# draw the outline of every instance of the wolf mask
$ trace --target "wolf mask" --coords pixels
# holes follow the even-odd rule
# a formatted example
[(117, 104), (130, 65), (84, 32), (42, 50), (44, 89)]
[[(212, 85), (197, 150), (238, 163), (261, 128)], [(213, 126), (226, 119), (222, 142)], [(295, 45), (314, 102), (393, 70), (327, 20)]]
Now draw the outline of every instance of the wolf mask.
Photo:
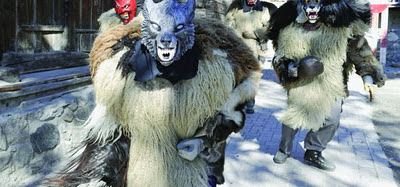
[(297, 3), (297, 14), (296, 22), (302, 24), (307, 22), (313, 24), (317, 22), (321, 22), (335, 27), (349, 26), (355, 19), (360, 19), (366, 23), (369, 23), (371, 15), (370, 11), (370, 5), (367, 0), (298, 0)]
[(194, 41), (195, 40), (194, 25), (192, 21), (194, 17), (195, 5), (195, 0), (187, 0), (184, 4), (182, 1), (172, 0), (145, 0), (143, 10), (144, 20), (142, 24), (142, 33), (143, 37), (142, 44), (144, 44), (152, 56), (156, 59), (164, 66), (168, 66), (180, 59), (185, 52), (193, 47)]
[(321, 0), (302, 0), (300, 1), (299, 1), (297, 9), (299, 14), (296, 20), (299, 23), (303, 23), (307, 22), (314, 23), (318, 20), (319, 16), (319, 12), (321, 8), (322, 5)]

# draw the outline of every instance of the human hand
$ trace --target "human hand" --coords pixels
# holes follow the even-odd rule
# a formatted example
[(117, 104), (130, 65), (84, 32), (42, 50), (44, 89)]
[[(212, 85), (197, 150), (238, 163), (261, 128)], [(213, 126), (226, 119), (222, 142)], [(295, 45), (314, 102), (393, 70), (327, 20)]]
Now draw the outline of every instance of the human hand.
[(178, 154), (183, 158), (187, 160), (192, 161), (196, 158), (199, 153), (204, 150), (203, 140), (200, 138), (188, 138), (190, 139), (185, 139), (178, 143), (177, 147), (178, 151)]

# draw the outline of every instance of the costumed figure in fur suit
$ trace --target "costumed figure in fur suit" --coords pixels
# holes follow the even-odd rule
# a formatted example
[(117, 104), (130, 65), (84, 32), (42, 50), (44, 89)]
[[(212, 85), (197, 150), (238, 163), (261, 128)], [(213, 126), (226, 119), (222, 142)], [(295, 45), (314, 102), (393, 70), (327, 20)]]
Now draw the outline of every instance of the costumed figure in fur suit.
[(146, 0), (141, 14), (134, 18), (127, 24), (114, 27), (96, 38), (90, 55), (92, 76), (96, 98), (96, 107), (85, 124), (88, 134), (84, 144), (84, 150), (78, 158), (72, 162), (65, 174), (54, 181), (63, 186), (76, 186), (83, 183), (96, 182), (102, 185), (118, 186), (212, 186), (224, 182), (223, 169), (226, 140), (230, 133), (239, 131), (244, 125), (245, 115), (242, 111), (245, 102), (255, 96), (261, 74), (260, 66), (248, 47), (228, 28), (218, 21), (206, 18), (194, 19), (195, 0), (180, 2), (176, 0)]
[[(267, 45), (266, 34), (268, 22), (272, 13), (278, 8), (273, 4), (268, 2), (264, 2), (260, 0), (234, 0), (228, 9), (226, 17), (226, 24), (234, 29), (237, 35), (242, 38), (245, 43), (250, 47), (253, 52), (255, 57), (259, 59), (260, 62), (265, 62), (267, 55), (266, 53), (267, 49)], [(255, 100), (253, 99), (246, 103), (246, 113), (252, 114), (254, 111)]]
[[(289, 1), (281, 6), (271, 17), (268, 32), (268, 38), (272, 40), (276, 51), (273, 61), (273, 66), (281, 84), (287, 91), (288, 107), (279, 120), (282, 122), (282, 135), (279, 150), (274, 157), (274, 163), (284, 163), (291, 152), (295, 135), (299, 129), (310, 129), (304, 141), (305, 153), (304, 158), (308, 163), (324, 170), (335, 170), (335, 165), (323, 157), (321, 153), (333, 137), (339, 125), (342, 104), (345, 93), (345, 82), (347, 85), (344, 75), (349, 75), (343, 67), (355, 66), (358, 74), (362, 75), (367, 85), (375, 83), (379, 86), (383, 85), (385, 77), (381, 67), (378, 63), (368, 60), (371, 56), (367, 58), (352, 60), (356, 57), (368, 57), (361, 52), (369, 49), (360, 50), (364, 44), (359, 40), (369, 28), (371, 15), (369, 1), (345, 0), (298, 0), (296, 1)], [(347, 61), (350, 65), (345, 64), (347, 51), (350, 55)], [(352, 42), (358, 43), (356, 47), (352, 46)]]

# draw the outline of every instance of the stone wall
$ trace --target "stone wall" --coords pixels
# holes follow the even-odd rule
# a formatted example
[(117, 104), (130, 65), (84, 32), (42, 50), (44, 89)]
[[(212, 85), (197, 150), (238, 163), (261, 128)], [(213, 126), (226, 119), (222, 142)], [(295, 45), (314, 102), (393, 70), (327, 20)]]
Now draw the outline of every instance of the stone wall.
[(36, 186), (49, 174), (59, 171), (70, 160), (71, 150), (77, 147), (82, 140), (85, 134), (80, 128), (94, 107), (93, 94), (93, 89), (91, 85), (44, 97), (22, 102), (19, 106), (8, 110), (0, 115), (0, 179), (2, 184), (7, 184), (6, 186), (23, 186), (27, 185)]

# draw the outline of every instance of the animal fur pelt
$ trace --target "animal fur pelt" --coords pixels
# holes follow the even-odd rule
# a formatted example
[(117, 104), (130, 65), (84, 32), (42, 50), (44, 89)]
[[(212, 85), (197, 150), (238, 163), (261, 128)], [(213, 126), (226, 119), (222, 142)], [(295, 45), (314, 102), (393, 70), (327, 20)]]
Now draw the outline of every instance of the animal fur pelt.
[[(329, 116), (331, 108), (334, 102), (344, 96), (344, 91), (342, 66), (346, 59), (346, 55), (348, 40), (356, 34), (362, 34), (369, 29), (369, 17), (363, 17), (361, 20), (361, 16), (370, 15), (368, 8), (369, 4), (361, 4), (355, 1), (349, 0), (333, 1), (325, 0), (320, 12), (320, 20), (321, 24), (318, 29), (310, 31), (303, 28), (302, 24), (296, 22), (298, 1), (290, 1), (286, 3), (273, 14), (269, 28), (269, 38), (274, 40), (274, 45), (276, 49), (276, 54), (273, 64), (277, 75), (281, 83), (288, 92), (288, 108), (280, 119), (281, 122), (295, 129), (301, 128), (317, 130), (322, 126), (325, 119)], [(288, 74), (288, 64), (292, 61), (297, 61), (307, 56), (314, 56), (320, 58), (324, 66), (324, 72), (315, 78), (309, 79), (291, 78)]]
[[(97, 145), (108, 146), (113, 142), (118, 143), (117, 137), (127, 135), (130, 139), (129, 159), (127, 181), (127, 186), (208, 186), (207, 179), (209, 174), (207, 160), (203, 157), (199, 157), (192, 161), (187, 161), (179, 156), (176, 149), (177, 143), (183, 139), (195, 137), (200, 129), (207, 125), (212, 118), (222, 115), (225, 121), (229, 121), (240, 129), (244, 123), (244, 115), (239, 106), (255, 96), (261, 74), (259, 64), (245, 44), (231, 30), (216, 20), (208, 19), (194, 19), (196, 33), (195, 46), (201, 50), (198, 71), (194, 78), (187, 80), (182, 80), (174, 84), (163, 78), (158, 78), (145, 82), (133, 81), (136, 73), (132, 71), (123, 76), (124, 66), (117, 65), (123, 55), (128, 52), (130, 48), (125, 47), (117, 52), (112, 48), (126, 36), (140, 36), (140, 27), (141, 17), (136, 17), (127, 25), (117, 26), (96, 38), (91, 55), (91, 69), (96, 97), (96, 106), (85, 125), (88, 131), (88, 139), (96, 140)], [(212, 149), (221, 149), (215, 146), (220, 140), (210, 143)], [(214, 129), (219, 129), (225, 123), (221, 123)], [(90, 167), (99, 172), (96, 167)], [(134, 41), (136, 37), (129, 37)], [(91, 155), (92, 159), (97, 155)], [(217, 162), (218, 158), (213, 161)], [(79, 162), (83, 162), (82, 158)]]
[(87, 184), (87, 186), (106, 186), (119, 187), (126, 186), (127, 167), (129, 156), (129, 146), (130, 140), (127, 136), (123, 135), (117, 138), (114, 142), (100, 147), (94, 139), (86, 139), (82, 145), (86, 147), (79, 147), (75, 150), (84, 149), (80, 156), (71, 162), (67, 168), (64, 175), (58, 179), (54, 178), (49, 180), (46, 186), (54, 186), (75, 187), (83, 184)]
[(255, 57), (265, 57), (266, 55), (264, 51), (262, 51), (266, 49), (261, 49), (260, 45), (267, 42), (265, 41), (268, 22), (271, 15), (277, 8), (274, 4), (267, 2), (260, 2), (263, 8), (263, 11), (255, 11), (243, 12), (243, 0), (234, 0), (228, 9), (226, 17), (226, 24), (235, 30), (236, 34), (240, 37), (242, 37), (243, 41), (249, 46), (254, 53)]

